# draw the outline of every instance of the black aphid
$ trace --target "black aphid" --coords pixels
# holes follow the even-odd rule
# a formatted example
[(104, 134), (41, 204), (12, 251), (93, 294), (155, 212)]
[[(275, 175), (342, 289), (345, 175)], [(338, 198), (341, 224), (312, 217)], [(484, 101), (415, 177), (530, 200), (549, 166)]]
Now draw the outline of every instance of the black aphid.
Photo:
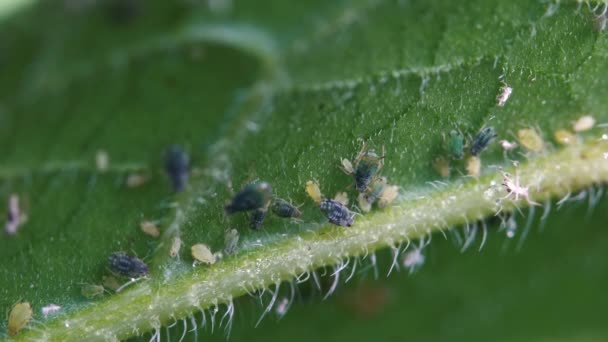
[(127, 255), (125, 252), (113, 252), (108, 259), (108, 265), (110, 270), (114, 273), (121, 276), (129, 278), (135, 278), (143, 276), (148, 273), (148, 266), (140, 259), (134, 256)]
[(239, 212), (249, 211), (265, 207), (272, 198), (272, 188), (270, 184), (265, 182), (260, 181), (249, 184), (236, 194), (235, 194), (230, 203), (225, 206), (225, 210), (227, 214), (231, 214)]
[(320, 203), (320, 207), (321, 211), (325, 214), (331, 223), (337, 225), (342, 226), (346, 226), (350, 227), (354, 222), (354, 218), (355, 214), (352, 212), (345, 206), (341, 203), (337, 201), (329, 199), (325, 199)]
[(372, 181), (379, 174), (383, 167), (384, 153), (384, 146), (382, 150), (382, 155), (378, 155), (373, 149), (368, 149), (367, 144), (364, 143), (360, 151), (355, 158), (354, 165), (347, 159), (342, 159), (342, 168), (345, 173), (353, 176), (355, 184), (355, 189), (359, 192), (365, 192)]
[(188, 154), (179, 146), (174, 145), (169, 148), (166, 154), (165, 164), (165, 168), (172, 184), (173, 190), (176, 192), (180, 192), (184, 190), (188, 182), (190, 163)]
[(279, 198), (275, 198), (272, 204), (271, 209), (274, 214), (280, 217), (287, 218), (300, 218), (301, 214), (300, 210), (295, 206), (290, 203), (289, 202)]
[(471, 148), (471, 153), (474, 157), (478, 155), (484, 150), (485, 150), (492, 141), (497, 135), (493, 127), (485, 127), (476, 135), (473, 141)]
[(258, 208), (252, 212), (250, 219), (250, 228), (256, 230), (258, 230), (262, 225), (265, 218), (267, 214), (267, 208)]

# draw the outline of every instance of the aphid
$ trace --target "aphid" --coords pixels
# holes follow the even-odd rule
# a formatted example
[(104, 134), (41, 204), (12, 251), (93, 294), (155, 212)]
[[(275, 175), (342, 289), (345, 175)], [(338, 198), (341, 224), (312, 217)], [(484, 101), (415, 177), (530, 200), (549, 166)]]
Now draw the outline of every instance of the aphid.
[(98, 150), (95, 157), (96, 167), (98, 171), (102, 173), (107, 171), (109, 167), (109, 154), (104, 150)]
[(190, 163), (188, 154), (179, 146), (174, 145), (169, 148), (166, 154), (165, 161), (165, 168), (171, 182), (173, 190), (176, 192), (180, 192), (184, 190), (188, 181), (190, 169)]
[(88, 284), (84, 284), (81, 289), (81, 294), (86, 297), (90, 299), (103, 295), (105, 291), (104, 287), (100, 285)]
[(514, 196), (514, 200), (517, 201), (519, 200), (520, 196), (526, 199), (527, 203), (531, 205), (541, 205), (538, 203), (530, 200), (529, 195), (529, 187), (525, 187), (521, 186), (519, 181), (519, 177), (517, 173), (515, 175), (515, 179), (510, 178), (509, 174), (503, 172), (503, 185), (507, 191), (507, 195), (502, 199), (506, 199)]
[(320, 204), (323, 198), (323, 196), (321, 193), (318, 182), (315, 180), (308, 180), (306, 184), (306, 191), (308, 195), (315, 203)]
[(381, 193), (378, 202), (378, 206), (379, 208), (383, 208), (389, 205), (398, 197), (399, 193), (399, 187), (395, 185), (386, 185)]
[(463, 158), (464, 152), (464, 139), (463, 135), (459, 132), (455, 130), (451, 130), (449, 134), (448, 143), (448, 153), (451, 158), (459, 160)]
[(326, 215), (330, 223), (340, 226), (346, 226), (350, 227), (354, 222), (354, 218), (355, 214), (351, 212), (348, 208), (341, 203), (334, 200), (328, 199), (324, 199), (320, 204), (320, 208), (322, 212)]
[(441, 177), (446, 178), (450, 176), (450, 172), (449, 161), (445, 158), (440, 156), (436, 158), (433, 162), (433, 167)]
[(376, 179), (370, 184), (369, 190), (364, 193), (364, 195), (366, 200), (371, 204), (375, 203), (378, 198), (382, 193), (387, 185), (387, 178), (385, 177), (380, 177)]
[(359, 193), (358, 197), (357, 198), (359, 208), (364, 212), (368, 212), (370, 211), (372, 207), (372, 203), (369, 202), (367, 197), (365, 193)]
[(150, 178), (147, 175), (139, 173), (132, 173), (128, 175), (128, 176), (125, 183), (128, 188), (136, 188), (141, 186), (148, 182)]
[(263, 222), (267, 215), (268, 209), (266, 208), (258, 208), (253, 211), (250, 218), (250, 228), (256, 230), (257, 230), (262, 226)]
[(238, 212), (249, 211), (266, 207), (269, 202), (272, 198), (272, 187), (268, 182), (258, 181), (247, 185), (234, 196), (229, 204), (225, 206), (225, 212), (229, 215)]
[(481, 152), (487, 148), (492, 141), (497, 135), (493, 127), (486, 127), (481, 129), (474, 139), (471, 148), (471, 154), (474, 156), (478, 156)]
[(195, 263), (212, 264), (216, 263), (216, 258), (207, 245), (200, 243), (192, 246), (191, 251), (192, 256), (195, 260)]
[(12, 236), (16, 234), (21, 226), (27, 221), (27, 215), (21, 211), (19, 203), (19, 196), (16, 194), (11, 194), (9, 198), (8, 205), (7, 219), (5, 225), (5, 233)]
[(289, 202), (279, 198), (275, 198), (271, 206), (271, 209), (274, 214), (280, 217), (287, 218), (300, 218), (301, 214), (300, 210), (295, 206), (290, 203)]
[(353, 175), (355, 183), (355, 189), (359, 192), (364, 192), (367, 188), (375, 176), (377, 176), (383, 167), (384, 153), (384, 146), (382, 149), (382, 155), (379, 156), (373, 149), (368, 149), (366, 143), (363, 143), (361, 150), (357, 155), (354, 162), (354, 166), (349, 160), (345, 159), (342, 160), (342, 169), (346, 174)]
[(468, 175), (474, 177), (478, 177), (480, 174), (481, 164), (481, 160), (479, 157), (475, 156), (470, 156), (467, 161), (466, 168)]
[(120, 276), (131, 278), (135, 278), (139, 277), (144, 276), (148, 273), (148, 266), (140, 259), (134, 256), (127, 255), (125, 252), (113, 252), (108, 259), (108, 264), (110, 271)]
[(173, 237), (171, 246), (169, 252), (170, 257), (174, 258), (174, 257), (178, 256), (179, 252), (181, 248), (182, 242), (181, 238), (177, 236), (176, 236), (174, 237)]
[(515, 142), (511, 142), (507, 140), (500, 140), (500, 144), (503, 149), (503, 153), (507, 153), (517, 148), (518, 144)]
[(596, 122), (594, 118), (590, 115), (586, 115), (581, 117), (577, 120), (578, 121), (573, 122), (573, 130), (576, 132), (581, 132), (589, 130), (594, 127), (594, 126)]
[(517, 136), (520, 143), (523, 147), (531, 151), (536, 152), (541, 152), (544, 148), (544, 144), (543, 140), (535, 129), (531, 128), (524, 128), (526, 129), (521, 129), (517, 132)]
[(160, 234), (160, 230), (156, 225), (156, 224), (150, 221), (143, 221), (140, 223), (140, 227), (141, 231), (150, 236), (155, 238), (159, 236)]
[(235, 229), (231, 229), (227, 231), (226, 232), (224, 238), (224, 253), (227, 255), (231, 255), (235, 253), (238, 247), (239, 235), (238, 231)]
[(334, 197), (334, 201), (335, 201), (339, 202), (345, 206), (347, 206), (349, 202), (348, 194), (345, 192), (338, 192)]
[(574, 134), (566, 130), (562, 129), (561, 129), (554, 132), (554, 138), (556, 142), (562, 145), (568, 145), (573, 143), (577, 140)]
[(496, 96), (497, 104), (500, 107), (504, 106), (511, 95), (513, 90), (512, 88), (505, 84), (500, 88), (500, 93)]
[(11, 310), (9, 315), (8, 324), (8, 333), (10, 336), (14, 336), (32, 319), (33, 315), (33, 311), (30, 302), (22, 302), (14, 305)]
[(103, 287), (111, 290), (116, 291), (121, 286), (117, 279), (113, 276), (103, 276), (102, 279), (102, 283)]
[(41, 310), (42, 313), (45, 318), (45, 319), (51, 314), (57, 313), (61, 308), (60, 306), (54, 304), (50, 304), (48, 305), (43, 307)]

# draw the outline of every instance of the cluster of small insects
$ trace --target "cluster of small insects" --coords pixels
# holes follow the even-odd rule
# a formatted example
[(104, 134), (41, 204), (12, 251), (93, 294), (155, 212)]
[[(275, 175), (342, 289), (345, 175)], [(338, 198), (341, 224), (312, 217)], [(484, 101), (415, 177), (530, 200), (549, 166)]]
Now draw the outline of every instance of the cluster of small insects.
[(475, 177), (479, 176), (481, 168), (481, 161), (480, 157), (481, 153), (487, 149), (497, 136), (495, 129), (492, 127), (483, 127), (474, 137), (469, 145), (465, 143), (465, 136), (458, 130), (450, 130), (447, 140), (444, 136), (444, 141), (446, 141), (446, 150), (447, 156), (439, 156), (432, 162), (435, 169), (441, 176), (445, 178), (449, 177), (451, 172), (450, 165), (450, 161), (456, 162), (462, 160), (467, 153), (468, 155), (465, 166), (468, 175)]

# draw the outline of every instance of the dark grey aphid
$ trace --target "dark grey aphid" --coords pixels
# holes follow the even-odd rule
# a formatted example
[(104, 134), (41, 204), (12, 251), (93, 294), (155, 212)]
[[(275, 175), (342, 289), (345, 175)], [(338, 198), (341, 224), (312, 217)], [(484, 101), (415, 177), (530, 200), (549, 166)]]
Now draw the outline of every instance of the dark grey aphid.
[(271, 207), (272, 212), (276, 215), (283, 218), (300, 218), (301, 214), (300, 210), (295, 206), (290, 203), (289, 202), (279, 198), (275, 198)]
[(341, 203), (337, 201), (329, 199), (324, 199), (320, 204), (320, 208), (322, 212), (326, 215), (330, 222), (330, 223), (341, 226), (346, 226), (350, 227), (354, 222), (354, 218), (355, 214), (352, 212), (345, 206)]
[(258, 208), (252, 212), (250, 219), (250, 228), (256, 230), (258, 230), (262, 225), (265, 218), (267, 214), (267, 208)]
[(471, 148), (471, 153), (474, 157), (478, 155), (484, 150), (485, 150), (492, 141), (497, 135), (493, 127), (485, 127), (476, 135), (473, 141)]
[(131, 278), (135, 278), (143, 276), (148, 273), (148, 266), (140, 259), (134, 256), (127, 255), (125, 252), (113, 252), (108, 259), (108, 265), (110, 270), (114, 273), (121, 276)]
[(270, 184), (265, 182), (260, 181), (260, 182), (251, 183), (246, 186), (234, 196), (229, 204), (224, 207), (227, 214), (231, 214), (239, 212), (249, 211), (265, 207), (272, 198), (272, 188)]
[(165, 164), (165, 168), (172, 184), (173, 190), (176, 192), (180, 192), (184, 190), (188, 182), (190, 167), (189, 155), (180, 147), (175, 145), (169, 148), (166, 154)]

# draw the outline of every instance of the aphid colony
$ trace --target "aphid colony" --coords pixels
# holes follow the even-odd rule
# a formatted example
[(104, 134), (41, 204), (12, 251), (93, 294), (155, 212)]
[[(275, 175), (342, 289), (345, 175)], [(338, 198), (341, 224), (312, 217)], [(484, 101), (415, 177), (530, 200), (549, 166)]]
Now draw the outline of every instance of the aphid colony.
[[(479, 176), (481, 168), (481, 161), (480, 157), (481, 153), (487, 149), (497, 136), (495, 129), (492, 127), (483, 127), (474, 137), (469, 145), (465, 143), (464, 135), (459, 130), (450, 130), (447, 140), (444, 135), (445, 147), (447, 156), (439, 156), (433, 162), (433, 167), (441, 176), (445, 178), (449, 177), (451, 172), (450, 165), (450, 160), (455, 161), (462, 160), (466, 153), (468, 147), (468, 157), (465, 162), (465, 168), (468, 175), (475, 177)], [(503, 145), (511, 149), (515, 148), (506, 141)]]

